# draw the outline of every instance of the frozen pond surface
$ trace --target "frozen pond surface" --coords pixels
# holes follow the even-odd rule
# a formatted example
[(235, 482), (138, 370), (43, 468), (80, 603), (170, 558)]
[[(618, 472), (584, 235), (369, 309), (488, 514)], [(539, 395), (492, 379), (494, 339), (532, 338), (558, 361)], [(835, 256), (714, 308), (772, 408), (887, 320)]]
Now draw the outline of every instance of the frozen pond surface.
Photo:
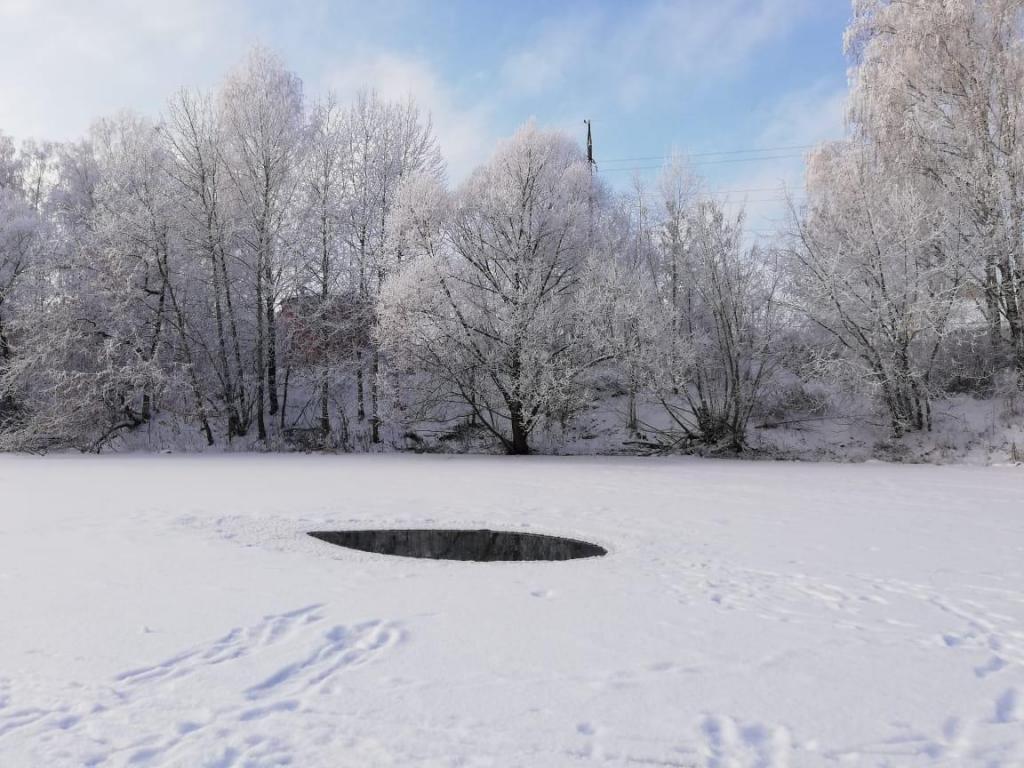
[(433, 559), (483, 562), (506, 561), (559, 561), (607, 555), (605, 548), (590, 543), (568, 538), (529, 533), (517, 533), (479, 529), (475, 530), (455, 529), (401, 529), (309, 532), (313, 537), (329, 543), (353, 549), (387, 555)]
[[(404, 456), (0, 457), (0, 767), (68, 767), (294, 768), (649, 766), (795, 768), (823, 766), (953, 766), (1009, 768), (1024, 765), (1024, 471), (1018, 468), (842, 465), (690, 460)], [(325, 544), (306, 532), (401, 528), (491, 529), (580, 539), (608, 546), (609, 556), (558, 562), (466, 562), (388, 557)]]

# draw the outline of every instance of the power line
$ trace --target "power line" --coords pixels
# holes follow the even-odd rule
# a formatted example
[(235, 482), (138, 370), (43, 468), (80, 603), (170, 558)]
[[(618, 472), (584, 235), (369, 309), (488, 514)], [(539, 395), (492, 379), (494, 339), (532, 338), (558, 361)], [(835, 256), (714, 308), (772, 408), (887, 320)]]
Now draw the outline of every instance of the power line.
[[(781, 152), (810, 149), (817, 145), (809, 144), (756, 148), (758, 149), (742, 149), (697, 153), (680, 153), (679, 156), (685, 159), (690, 158), (712, 157), (747, 154)], [(601, 163), (634, 162), (641, 162), (671, 159), (673, 155), (637, 157), (610, 159), (603, 159)]]
[(796, 186), (788, 187), (784, 184), (780, 184), (772, 187), (750, 188), (739, 188), (723, 189), (712, 192), (713, 194), (736, 193), (756, 193), (767, 192), (798, 191), (806, 189), (802, 186)]
[(772, 188), (731, 189), (713, 190), (707, 193), (713, 196), (746, 195), (749, 194), (760, 195), (769, 193), (773, 193), (776, 198), (782, 200), (786, 199), (791, 196), (796, 197), (805, 197), (805, 187), (785, 187), (781, 186)]
[[(773, 194), (765, 193), (746, 193), (736, 190), (711, 190), (704, 193), (705, 195), (719, 197), (723, 196), (728, 197), (754, 197), (767, 200), (784, 200), (790, 197), (795, 197), (802, 198), (808, 196), (803, 190), (794, 190), (774, 189)], [(700, 193), (695, 196), (699, 197)]]
[[(782, 154), (769, 156), (736, 158), (696, 161), (691, 165), (713, 165), (735, 163), (778, 160), (795, 159), (803, 159), (803, 154)], [(642, 166), (607, 168), (599, 170), (603, 173), (629, 171), (659, 170), (664, 168), (663, 164)]]

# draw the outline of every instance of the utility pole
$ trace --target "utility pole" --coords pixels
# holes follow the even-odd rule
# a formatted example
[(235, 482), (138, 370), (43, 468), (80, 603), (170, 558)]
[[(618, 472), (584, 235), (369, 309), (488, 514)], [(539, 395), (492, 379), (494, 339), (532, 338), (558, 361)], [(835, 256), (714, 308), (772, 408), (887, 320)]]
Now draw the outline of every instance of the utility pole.
[(591, 249), (593, 240), (594, 218), (593, 207), (594, 209), (593, 190), (594, 188), (593, 177), (596, 166), (593, 154), (593, 146), (591, 122), (588, 118), (584, 120), (587, 127), (587, 155), (588, 167), (591, 179), (588, 191), (588, 216), (587, 249)]
[(584, 122), (587, 127), (587, 158), (591, 176), (596, 168), (596, 163), (593, 154), (593, 145), (591, 123), (590, 119), (585, 119)]

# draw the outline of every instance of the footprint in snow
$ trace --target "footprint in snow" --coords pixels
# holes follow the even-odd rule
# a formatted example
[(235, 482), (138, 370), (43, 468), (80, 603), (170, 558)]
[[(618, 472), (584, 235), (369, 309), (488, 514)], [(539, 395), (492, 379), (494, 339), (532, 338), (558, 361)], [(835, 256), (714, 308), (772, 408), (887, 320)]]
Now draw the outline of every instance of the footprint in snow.
[(733, 768), (737, 766), (757, 766), (761, 768), (787, 768), (792, 751), (792, 739), (789, 730), (783, 726), (770, 726), (760, 723), (740, 723), (728, 715), (704, 715), (698, 725), (699, 752), (706, 760), (707, 768)]
[(1022, 717), (1021, 704), (1019, 695), (1015, 688), (1009, 688), (996, 700), (995, 707), (995, 723), (1009, 723), (1018, 722)]
[(988, 676), (1003, 669), (1007, 666), (1007, 662), (999, 656), (992, 656), (986, 663), (975, 668), (974, 672), (976, 677), (983, 679)]
[(193, 648), (154, 665), (137, 668), (118, 675), (116, 679), (129, 688), (152, 684), (157, 681), (185, 677), (209, 667), (236, 660), (248, 655), (261, 648), (276, 644), (303, 626), (319, 621), (323, 618), (318, 612), (322, 606), (316, 604), (281, 614), (268, 616), (253, 626), (246, 628), (236, 628), (204, 647)]
[[(26, 755), (29, 765), (43, 765), (56, 748), (69, 755), (89, 744), (90, 752), (77, 755), (80, 765), (103, 765), (120, 752), (131, 766), (192, 765), (197, 754), (218, 755), (210, 765), (291, 765), (303, 730), (317, 725), (295, 715), (306, 711), (303, 695), (330, 693), (338, 675), (369, 663), (402, 640), (403, 632), (396, 624), (380, 621), (323, 628), (320, 606), (315, 605), (277, 615), (268, 616), (251, 626), (236, 628), (208, 644), (191, 648), (158, 663), (129, 670), (115, 677), (114, 686), (93, 690), (94, 701), (81, 701), (82, 691), (73, 704), (43, 708), (7, 707), (6, 689), (0, 686), (0, 740), (13, 731), (36, 751)], [(175, 710), (180, 699), (200, 700), (204, 692), (215, 689), (224, 701), (209, 710)], [(233, 694), (222, 681), (249, 674), (250, 686)], [(277, 660), (279, 667), (267, 674), (270, 659)], [(252, 679), (254, 669), (262, 669), (265, 677)]]
[(378, 621), (374, 621), (352, 627), (336, 626), (324, 634), (321, 643), (308, 655), (284, 666), (267, 678), (246, 690), (246, 697), (251, 700), (261, 699), (285, 688), (291, 691), (300, 692), (310, 689), (318, 689), (324, 692), (329, 691), (331, 679), (338, 672), (364, 665), (401, 640), (401, 633), (395, 626)]

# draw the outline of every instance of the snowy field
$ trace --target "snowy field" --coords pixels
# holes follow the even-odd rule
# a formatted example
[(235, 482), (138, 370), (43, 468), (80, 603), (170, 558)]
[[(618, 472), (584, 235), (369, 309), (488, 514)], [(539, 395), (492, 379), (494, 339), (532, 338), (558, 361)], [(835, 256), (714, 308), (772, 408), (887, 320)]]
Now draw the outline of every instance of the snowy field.
[[(378, 456), (0, 457), (0, 767), (151, 766), (213, 767), (544, 766), (1024, 766), (1024, 471), (1017, 468), (795, 464), (636, 459)], [(336, 548), (305, 536), (306, 530), (379, 526), (497, 527), (579, 536), (609, 548), (604, 559), (549, 563), (459, 563), (390, 558)]]

